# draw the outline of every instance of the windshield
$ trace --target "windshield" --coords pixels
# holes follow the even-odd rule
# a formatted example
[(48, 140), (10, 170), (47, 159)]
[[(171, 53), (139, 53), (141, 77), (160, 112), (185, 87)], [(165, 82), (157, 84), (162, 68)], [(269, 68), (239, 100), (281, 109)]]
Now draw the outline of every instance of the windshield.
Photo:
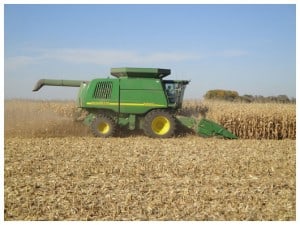
[(181, 107), (183, 99), (184, 92), (186, 85), (187, 83), (188, 85), (188, 81), (166, 81), (164, 82), (166, 95), (168, 99), (169, 104), (174, 104), (179, 107)]

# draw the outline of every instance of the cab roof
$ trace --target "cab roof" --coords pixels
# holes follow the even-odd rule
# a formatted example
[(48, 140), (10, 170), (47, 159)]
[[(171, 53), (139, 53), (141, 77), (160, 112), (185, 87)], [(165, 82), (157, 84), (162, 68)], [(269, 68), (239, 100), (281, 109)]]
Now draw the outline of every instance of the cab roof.
[(120, 68), (111, 68), (111, 75), (112, 75), (118, 78), (128, 78), (132, 77), (137, 78), (150, 78), (161, 79), (171, 74), (171, 70), (170, 69), (150, 68), (139, 68), (127, 67), (124, 67)]

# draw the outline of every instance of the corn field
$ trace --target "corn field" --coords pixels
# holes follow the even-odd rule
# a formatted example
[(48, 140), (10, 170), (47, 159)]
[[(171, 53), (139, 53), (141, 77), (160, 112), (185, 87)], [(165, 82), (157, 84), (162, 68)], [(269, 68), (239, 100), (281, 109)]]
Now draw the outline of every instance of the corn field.
[(204, 116), (221, 124), (238, 136), (239, 140), (227, 140), (216, 138), (201, 138), (192, 133), (177, 134), (174, 138), (162, 139), (152, 139), (139, 132), (120, 131), (115, 137), (104, 139), (93, 137), (89, 129), (77, 121), (79, 115), (73, 102), (18, 100), (5, 101), (4, 122), (4, 221), (18, 220), (35, 221), (47, 220), (114, 221), (124, 220), (129, 221), (151, 220), (200, 221), (296, 221), (296, 132), (295, 105), (283, 104), (245, 104), (189, 101), (184, 103), (183, 113), (196, 117)]
[(185, 102), (184, 107), (191, 111), (196, 111), (203, 108), (207, 109), (206, 117), (219, 123), (240, 138), (245, 139), (296, 139), (296, 105), (292, 104), (264, 103), (233, 103), (213, 101), (202, 102), (192, 101)]

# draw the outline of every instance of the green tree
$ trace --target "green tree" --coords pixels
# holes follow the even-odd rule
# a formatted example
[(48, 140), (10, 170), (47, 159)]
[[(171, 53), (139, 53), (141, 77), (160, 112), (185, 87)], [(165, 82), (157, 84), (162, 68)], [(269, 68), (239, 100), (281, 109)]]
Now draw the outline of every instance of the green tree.
[(215, 90), (211, 90), (207, 91), (205, 95), (204, 96), (205, 99), (216, 99), (220, 100), (233, 101), (237, 99), (238, 99), (239, 95), (238, 92), (230, 90), (227, 90), (217, 89)]

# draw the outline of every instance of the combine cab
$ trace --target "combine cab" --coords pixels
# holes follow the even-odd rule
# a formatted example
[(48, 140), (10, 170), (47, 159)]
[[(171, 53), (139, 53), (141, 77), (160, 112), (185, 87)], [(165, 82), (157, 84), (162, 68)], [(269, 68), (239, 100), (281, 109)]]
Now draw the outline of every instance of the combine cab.
[(96, 79), (89, 81), (67, 80), (55, 80), (43, 79), (38, 82), (32, 91), (37, 91), (45, 85), (54, 86), (62, 86), (79, 87), (79, 91), (77, 101), (77, 106), (87, 112), (87, 117), (83, 120), (85, 124), (91, 127), (92, 133), (97, 137), (108, 137), (113, 135), (118, 127), (126, 127), (130, 130), (138, 129), (142, 129), (146, 135), (155, 138), (167, 138), (173, 136), (176, 129), (176, 125), (180, 124), (190, 129), (192, 129), (198, 134), (205, 137), (220, 136), (233, 139), (237, 137), (220, 125), (206, 119), (198, 121), (194, 118), (181, 115), (178, 112), (182, 106), (184, 92), (189, 80), (169, 80), (163, 79), (170, 74), (171, 70), (167, 69), (147, 68), (112, 68), (110, 74), (116, 78)]

